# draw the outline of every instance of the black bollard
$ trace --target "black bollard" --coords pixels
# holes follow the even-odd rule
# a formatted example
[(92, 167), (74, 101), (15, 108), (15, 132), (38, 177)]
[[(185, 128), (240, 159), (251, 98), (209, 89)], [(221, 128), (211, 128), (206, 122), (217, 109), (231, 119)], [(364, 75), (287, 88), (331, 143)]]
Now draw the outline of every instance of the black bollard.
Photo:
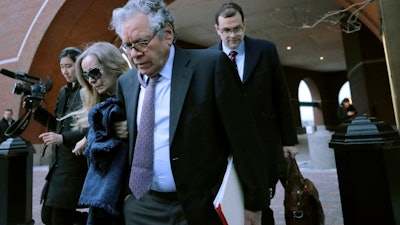
[(400, 140), (399, 133), (395, 127), (387, 124), (374, 118), (365, 116), (358, 116), (340, 125), (332, 136), (329, 146), (334, 149), (342, 207), (344, 223), (346, 225), (400, 225)]
[(32, 183), (33, 161), (33, 154), (34, 150), (32, 146), (17, 136), (16, 138), (9, 138), (0, 144), (0, 220), (0, 224), (5, 225), (33, 225), (34, 223), (32, 216)]

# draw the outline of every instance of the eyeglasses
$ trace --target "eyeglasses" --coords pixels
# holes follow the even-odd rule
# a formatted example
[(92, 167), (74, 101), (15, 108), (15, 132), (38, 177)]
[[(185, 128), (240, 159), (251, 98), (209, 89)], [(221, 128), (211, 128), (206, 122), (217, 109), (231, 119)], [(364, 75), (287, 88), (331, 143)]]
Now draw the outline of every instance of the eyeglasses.
[(155, 32), (152, 37), (148, 40), (144, 41), (139, 41), (135, 43), (123, 43), (120, 47), (120, 51), (125, 54), (130, 55), (133, 48), (134, 49), (138, 51), (143, 53), (147, 51), (148, 49), (148, 45), (153, 39), (156, 36), (157, 32)]
[(85, 80), (89, 81), (89, 78), (91, 78), (95, 80), (96, 80), (100, 79), (102, 75), (101, 70), (103, 67), (101, 66), (99, 67), (98, 67), (90, 69), (89, 70), (88, 72), (84, 72), (83, 71), (82, 76)]
[(224, 35), (230, 35), (231, 33), (236, 34), (242, 34), (244, 29), (242, 26), (237, 26), (239, 27), (236, 27), (232, 29), (225, 28), (219, 31)]

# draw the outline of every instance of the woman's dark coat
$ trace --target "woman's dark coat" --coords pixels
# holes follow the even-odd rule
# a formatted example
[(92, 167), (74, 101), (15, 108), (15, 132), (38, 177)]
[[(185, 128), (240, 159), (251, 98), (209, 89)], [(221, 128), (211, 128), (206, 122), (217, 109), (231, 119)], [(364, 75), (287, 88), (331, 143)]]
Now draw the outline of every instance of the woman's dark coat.
[(79, 92), (80, 88), (78, 85), (73, 88), (64, 85), (60, 90), (57, 101), (55, 113), (55, 118), (54, 117), (49, 120), (47, 124), (50, 129), (55, 126), (55, 132), (63, 135), (63, 144), (52, 145), (52, 152), (51, 161), (49, 165), (49, 172), (46, 178), (46, 183), (42, 193), (42, 202), (44, 199), (44, 205), (60, 208), (76, 208), (83, 184), (87, 171), (87, 160), (83, 155), (77, 156), (71, 152), (77, 142), (83, 138), (87, 131), (80, 131), (72, 130), (73, 124), (73, 119), (71, 117), (61, 121), (54, 120), (63, 116), (82, 107), (82, 104)]

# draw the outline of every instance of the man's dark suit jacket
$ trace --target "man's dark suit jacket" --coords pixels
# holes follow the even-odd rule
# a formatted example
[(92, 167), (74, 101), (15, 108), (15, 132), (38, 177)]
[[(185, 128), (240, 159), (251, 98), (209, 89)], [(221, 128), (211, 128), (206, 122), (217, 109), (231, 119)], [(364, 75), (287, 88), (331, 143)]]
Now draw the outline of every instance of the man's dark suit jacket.
[[(244, 40), (245, 46), (245, 55), (244, 70), (242, 86), (246, 99), (250, 106), (256, 121), (257, 126), (263, 142), (265, 151), (264, 160), (268, 170), (269, 186), (274, 189), (278, 178), (278, 172), (277, 170), (286, 171), (286, 165), (282, 155), (282, 146), (292, 146), (297, 144), (297, 135), (292, 112), (289, 92), (275, 45), (271, 42), (264, 40), (250, 38), (245, 36)], [(222, 41), (210, 48), (222, 51)], [(279, 166), (284, 168), (279, 168), (277, 164), (279, 162)], [(284, 173), (279, 176), (284, 176)]]
[[(244, 107), (245, 103), (236, 78), (237, 73), (227, 56), (220, 51), (210, 50), (186, 50), (176, 47), (171, 82), (170, 105), (170, 160), (177, 191), (182, 203), (189, 224), (221, 224), (212, 202), (220, 185), (227, 163), (227, 157), (229, 153), (233, 154), (237, 170), (243, 185), (245, 200), (245, 207), (250, 210), (262, 210), (266, 208), (268, 203), (264, 177), (266, 172), (260, 165), (260, 142), (257, 138), (256, 129), (248, 107)], [(125, 104), (129, 133), (129, 140), (130, 152), (129, 159), (131, 164), (137, 128), (136, 119), (138, 99), (140, 87), (137, 77), (137, 70), (133, 69), (119, 77), (117, 84), (117, 98)]]
[[(7, 120), (3, 118), (0, 121), (0, 143), (1, 143), (9, 138), (5, 134), (6, 131), (9, 127), (9, 125)], [(12, 124), (16, 121), (12, 119)]]

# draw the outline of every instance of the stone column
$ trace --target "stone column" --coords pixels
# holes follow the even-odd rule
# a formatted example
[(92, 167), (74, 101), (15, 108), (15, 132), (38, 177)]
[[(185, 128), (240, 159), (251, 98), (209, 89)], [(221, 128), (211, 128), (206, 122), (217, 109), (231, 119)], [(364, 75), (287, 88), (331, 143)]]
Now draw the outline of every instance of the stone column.
[(387, 65), (393, 103), (395, 117), (397, 128), (400, 129), (400, 54), (399, 56), (400, 48), (400, 44), (399, 40), (400, 32), (400, 27), (397, 22), (400, 21), (400, 0), (380, 0), (379, 3), (380, 10), (380, 14), (382, 19), (382, 36), (386, 58)]

